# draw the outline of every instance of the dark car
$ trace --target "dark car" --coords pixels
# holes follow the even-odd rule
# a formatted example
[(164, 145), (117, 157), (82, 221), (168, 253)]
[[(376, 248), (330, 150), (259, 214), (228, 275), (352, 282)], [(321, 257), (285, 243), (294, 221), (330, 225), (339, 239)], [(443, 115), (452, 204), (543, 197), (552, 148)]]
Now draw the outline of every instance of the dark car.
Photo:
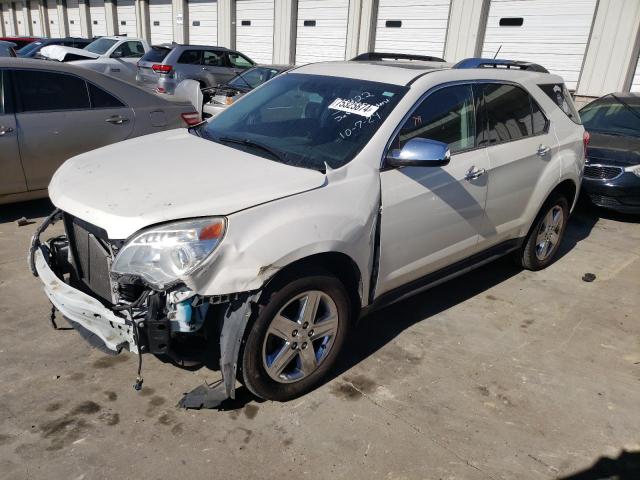
[(19, 37), (10, 36), (8, 37), (0, 37), (0, 40), (11, 42), (16, 44), (16, 50), (21, 48), (35, 41), (44, 39), (37, 37)]
[(580, 115), (585, 128), (590, 134), (590, 140), (584, 172), (583, 189), (594, 204), (600, 207), (627, 213), (640, 213), (640, 94), (630, 93), (616, 93), (606, 95), (589, 104), (580, 110)]
[(66, 38), (39, 39), (22, 47), (16, 52), (18, 57), (27, 58), (32, 58), (37, 57), (40, 50), (46, 46), (53, 45), (58, 45), (72, 47), (81, 49), (93, 41), (90, 39), (70, 37)]

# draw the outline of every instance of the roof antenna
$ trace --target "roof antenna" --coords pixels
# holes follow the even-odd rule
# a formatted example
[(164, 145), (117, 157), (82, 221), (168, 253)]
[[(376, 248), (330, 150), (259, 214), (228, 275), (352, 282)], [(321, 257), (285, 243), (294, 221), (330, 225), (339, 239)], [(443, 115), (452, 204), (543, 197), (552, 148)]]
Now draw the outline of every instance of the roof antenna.
[(496, 58), (500, 51), (502, 47), (502, 44), (501, 44), (495, 54), (493, 58), (493, 59), (497, 59)]

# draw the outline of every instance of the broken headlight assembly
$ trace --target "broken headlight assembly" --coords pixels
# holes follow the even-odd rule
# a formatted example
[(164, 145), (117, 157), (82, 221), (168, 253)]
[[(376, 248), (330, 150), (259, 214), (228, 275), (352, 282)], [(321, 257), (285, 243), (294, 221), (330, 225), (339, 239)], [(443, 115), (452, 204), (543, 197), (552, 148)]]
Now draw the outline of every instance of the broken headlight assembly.
[(226, 230), (226, 219), (219, 217), (209, 217), (200, 219), (175, 222), (144, 230), (134, 235), (121, 249), (115, 259), (111, 268), (113, 274), (139, 277), (152, 287), (161, 290), (179, 281), (184, 277), (194, 271), (215, 249), (222, 239)]

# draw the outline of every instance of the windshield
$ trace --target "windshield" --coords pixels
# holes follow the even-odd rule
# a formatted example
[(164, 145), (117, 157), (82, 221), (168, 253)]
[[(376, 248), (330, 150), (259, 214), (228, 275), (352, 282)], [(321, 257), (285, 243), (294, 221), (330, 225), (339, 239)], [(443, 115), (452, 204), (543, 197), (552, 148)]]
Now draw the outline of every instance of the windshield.
[(238, 75), (228, 82), (228, 85), (242, 90), (253, 89), (274, 77), (280, 73), (280, 70), (274, 68), (264, 67), (254, 67)]
[(613, 95), (608, 95), (599, 99), (584, 107), (580, 112), (581, 119), (586, 130), (589, 131), (614, 135), (635, 136), (640, 137), (640, 106), (636, 104), (632, 104)]
[(100, 38), (90, 43), (83, 48), (90, 52), (101, 55), (107, 52), (113, 45), (117, 43), (118, 40), (105, 38)]
[(18, 56), (24, 56), (30, 53), (35, 50), (43, 44), (43, 42), (41, 41), (36, 41), (31, 43), (30, 43), (18, 50), (16, 52)]
[(325, 170), (325, 162), (332, 168), (338, 168), (348, 163), (368, 142), (408, 89), (402, 86), (328, 76), (296, 74), (287, 74), (279, 76), (246, 96), (207, 123), (193, 130), (194, 133), (208, 139), (291, 165), (321, 170)]

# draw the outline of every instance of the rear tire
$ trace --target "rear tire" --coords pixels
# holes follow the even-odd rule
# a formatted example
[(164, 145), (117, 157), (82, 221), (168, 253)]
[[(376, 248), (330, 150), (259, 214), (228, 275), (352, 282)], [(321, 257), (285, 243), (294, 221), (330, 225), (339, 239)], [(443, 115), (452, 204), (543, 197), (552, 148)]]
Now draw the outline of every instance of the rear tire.
[(305, 394), (319, 386), (336, 361), (347, 337), (351, 321), (350, 317), (352, 309), (349, 296), (342, 282), (324, 270), (313, 268), (305, 272), (305, 276), (287, 276), (265, 290), (261, 296), (257, 314), (245, 337), (241, 351), (239, 379), (255, 395), (268, 400), (287, 401)]
[(544, 204), (536, 218), (525, 240), (517, 262), (525, 269), (535, 271), (543, 269), (552, 263), (555, 259), (564, 235), (569, 216), (569, 206), (566, 197), (558, 193), (550, 197)]

